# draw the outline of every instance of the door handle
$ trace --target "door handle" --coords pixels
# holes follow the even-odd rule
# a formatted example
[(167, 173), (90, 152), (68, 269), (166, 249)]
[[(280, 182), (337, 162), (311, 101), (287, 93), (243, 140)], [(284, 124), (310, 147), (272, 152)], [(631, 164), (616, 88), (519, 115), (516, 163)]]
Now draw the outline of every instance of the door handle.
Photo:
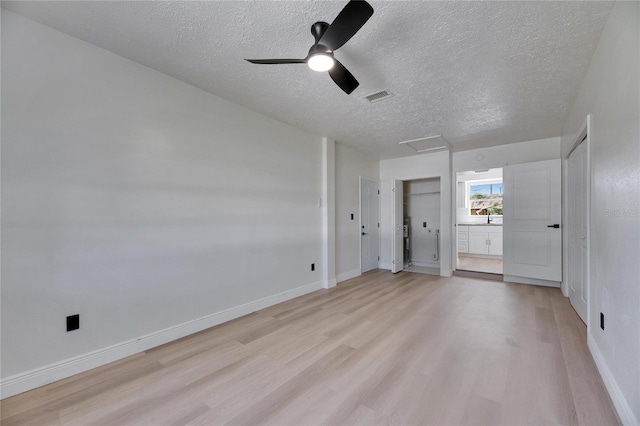
[(362, 232), (362, 235), (367, 235), (367, 233)]
[(551, 228), (556, 228), (556, 229), (560, 228), (560, 225), (558, 224), (552, 224), (554, 225), (549, 225), (546, 227)]

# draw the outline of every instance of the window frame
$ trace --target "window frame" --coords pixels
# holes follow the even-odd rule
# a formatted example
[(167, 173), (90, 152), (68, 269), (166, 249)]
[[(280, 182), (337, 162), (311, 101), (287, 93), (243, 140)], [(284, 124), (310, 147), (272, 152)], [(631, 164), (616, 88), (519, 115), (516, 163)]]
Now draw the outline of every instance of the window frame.
[[(503, 184), (503, 178), (494, 178), (492, 179), (469, 180), (465, 182), (465, 200), (467, 204), (466, 208), (465, 208), (467, 216), (471, 218), (486, 217), (486, 215), (473, 215), (471, 212), (471, 206), (472, 202), (471, 195), (471, 186), (480, 185), (490, 184), (494, 184), (498, 183)], [(503, 215), (493, 214), (492, 213), (491, 217), (503, 217)]]

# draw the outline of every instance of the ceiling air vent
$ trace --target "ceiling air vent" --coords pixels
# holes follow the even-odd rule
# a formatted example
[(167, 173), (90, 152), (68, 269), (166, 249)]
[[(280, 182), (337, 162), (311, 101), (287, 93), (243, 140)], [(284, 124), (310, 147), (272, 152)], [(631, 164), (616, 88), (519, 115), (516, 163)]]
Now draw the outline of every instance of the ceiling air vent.
[(365, 96), (365, 100), (366, 99), (371, 103), (377, 102), (390, 97), (393, 96), (391, 93), (386, 90), (382, 90)]

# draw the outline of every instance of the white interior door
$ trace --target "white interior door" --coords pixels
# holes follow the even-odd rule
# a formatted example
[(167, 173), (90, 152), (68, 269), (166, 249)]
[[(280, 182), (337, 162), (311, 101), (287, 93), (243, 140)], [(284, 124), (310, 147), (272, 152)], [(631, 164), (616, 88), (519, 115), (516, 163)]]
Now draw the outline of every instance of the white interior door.
[(393, 222), (393, 235), (392, 258), (392, 272), (395, 273), (400, 272), (403, 268), (404, 256), (403, 249), (403, 196), (404, 198), (403, 189), (403, 181), (395, 179), (393, 191), (394, 197)]
[(560, 227), (561, 221), (561, 159), (544, 161), (504, 167), (504, 227), (504, 275), (507, 276), (558, 282), (562, 281), (562, 239)]
[(379, 183), (363, 178), (361, 180), (361, 247), (361, 272), (366, 272), (378, 268), (379, 244)]
[(567, 205), (568, 249), (567, 268), (569, 297), (571, 303), (578, 314), (585, 323), (587, 318), (588, 292), (587, 282), (588, 278), (588, 253), (587, 214), (588, 210), (587, 195), (588, 169), (587, 158), (587, 144), (583, 142), (572, 152), (567, 162), (568, 169), (567, 174)]

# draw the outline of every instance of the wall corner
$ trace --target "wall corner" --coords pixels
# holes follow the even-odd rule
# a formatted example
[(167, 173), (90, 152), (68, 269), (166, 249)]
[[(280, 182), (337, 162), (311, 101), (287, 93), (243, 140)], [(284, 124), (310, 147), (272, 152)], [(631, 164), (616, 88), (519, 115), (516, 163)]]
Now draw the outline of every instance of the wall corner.
[(326, 137), (322, 139), (322, 247), (322, 256), (323, 262), (322, 275), (322, 279), (325, 288), (330, 288), (336, 286), (335, 266), (336, 262), (335, 253), (336, 244), (335, 223), (335, 141)]

